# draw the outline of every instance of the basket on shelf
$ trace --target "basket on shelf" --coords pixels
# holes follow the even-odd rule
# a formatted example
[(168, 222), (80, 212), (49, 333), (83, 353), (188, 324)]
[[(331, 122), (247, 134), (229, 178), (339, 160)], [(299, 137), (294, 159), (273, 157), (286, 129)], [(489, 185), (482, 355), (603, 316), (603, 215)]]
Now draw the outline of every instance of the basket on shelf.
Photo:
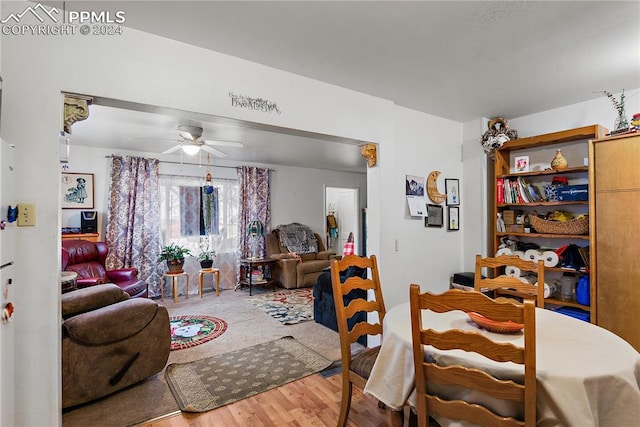
[(530, 220), (531, 226), (535, 229), (537, 233), (546, 234), (557, 234), (580, 235), (588, 234), (589, 228), (588, 216), (573, 219), (561, 222), (559, 221), (553, 221), (545, 220), (534, 215), (530, 215)]

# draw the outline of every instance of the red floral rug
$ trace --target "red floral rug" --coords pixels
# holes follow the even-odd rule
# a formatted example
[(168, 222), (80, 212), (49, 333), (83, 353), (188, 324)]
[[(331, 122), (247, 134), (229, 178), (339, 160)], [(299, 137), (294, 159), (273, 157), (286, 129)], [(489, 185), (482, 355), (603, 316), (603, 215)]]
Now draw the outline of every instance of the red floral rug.
[(225, 332), (227, 328), (227, 323), (222, 319), (216, 317), (201, 315), (183, 315), (179, 316), (170, 316), (171, 340), (171, 350), (180, 350), (199, 345), (212, 340)]

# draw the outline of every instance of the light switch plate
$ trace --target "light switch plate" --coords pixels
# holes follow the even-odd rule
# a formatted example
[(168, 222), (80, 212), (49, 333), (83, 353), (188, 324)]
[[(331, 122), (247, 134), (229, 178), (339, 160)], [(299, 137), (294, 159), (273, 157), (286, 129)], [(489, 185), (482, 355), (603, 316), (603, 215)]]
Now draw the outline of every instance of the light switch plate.
[(18, 207), (19, 208), (17, 226), (36, 226), (35, 205), (33, 204), (19, 204)]

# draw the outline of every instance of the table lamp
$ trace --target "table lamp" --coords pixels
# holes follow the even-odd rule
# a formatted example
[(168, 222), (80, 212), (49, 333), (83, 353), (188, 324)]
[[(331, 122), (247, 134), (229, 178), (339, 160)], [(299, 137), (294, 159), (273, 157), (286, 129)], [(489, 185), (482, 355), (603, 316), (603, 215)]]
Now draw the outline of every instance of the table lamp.
[(247, 234), (250, 238), (251, 250), (251, 258), (255, 260), (259, 258), (258, 249), (258, 239), (264, 235), (264, 226), (262, 222), (258, 220), (253, 220), (248, 223), (247, 228)]

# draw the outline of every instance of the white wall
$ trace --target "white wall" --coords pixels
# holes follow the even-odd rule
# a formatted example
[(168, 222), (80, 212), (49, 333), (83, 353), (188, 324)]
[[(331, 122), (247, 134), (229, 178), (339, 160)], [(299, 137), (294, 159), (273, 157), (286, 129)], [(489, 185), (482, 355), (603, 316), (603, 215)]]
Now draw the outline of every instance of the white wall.
[[(439, 192), (444, 193), (444, 178), (458, 178), (462, 192), (466, 184), (463, 175), (461, 156), (462, 124), (397, 106), (394, 111), (394, 143), (392, 147), (383, 146), (378, 155), (382, 162), (380, 172), (384, 183), (380, 196), (382, 205), (378, 211), (382, 214), (380, 251), (376, 254), (383, 260), (393, 259), (392, 265), (386, 264), (380, 270), (386, 304), (389, 308), (408, 300), (410, 283), (420, 284), (423, 290), (443, 291), (448, 288), (449, 276), (462, 268), (462, 246), (465, 224), (461, 224), (461, 231), (447, 231), (445, 210), (445, 225), (441, 228), (425, 228), (423, 218), (410, 217), (405, 196), (405, 179), (407, 174), (425, 176), (435, 170), (442, 172), (438, 181)], [(460, 213), (464, 213), (467, 201), (461, 196)]]

